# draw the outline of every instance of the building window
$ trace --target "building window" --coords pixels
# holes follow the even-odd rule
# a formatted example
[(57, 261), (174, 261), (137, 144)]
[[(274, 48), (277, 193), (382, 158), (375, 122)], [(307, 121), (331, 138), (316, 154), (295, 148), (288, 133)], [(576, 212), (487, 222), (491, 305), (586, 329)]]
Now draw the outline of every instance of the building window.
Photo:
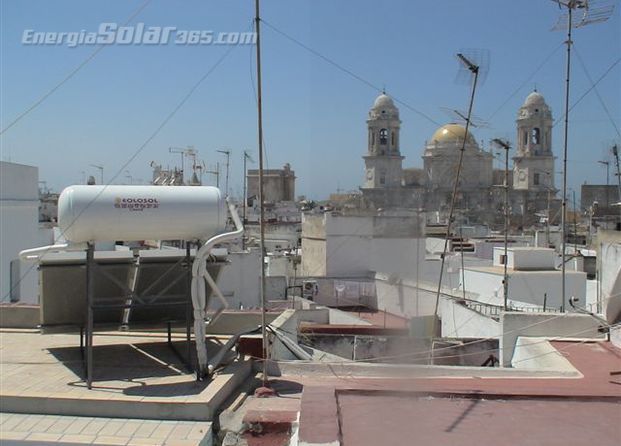
[(532, 129), (531, 139), (531, 143), (534, 144), (540, 144), (540, 129), (535, 127), (535, 128)]
[(535, 172), (533, 181), (534, 185), (539, 185), (540, 183), (540, 174)]
[(396, 140), (395, 135), (396, 137), (396, 132), (393, 130), (391, 133), (391, 146), (394, 148), (396, 145)]
[(525, 131), (523, 131), (522, 138), (522, 142), (525, 147), (528, 143), (528, 133)]
[(506, 256), (503, 254), (501, 254), (499, 260), (500, 265), (504, 265), (506, 262)]
[(385, 174), (384, 172), (380, 172), (380, 176), (379, 181), (380, 185), (384, 185), (385, 183), (386, 177), (385, 179)]
[(381, 129), (379, 133), (379, 141), (381, 145), (386, 145), (388, 140), (388, 130), (386, 129)]

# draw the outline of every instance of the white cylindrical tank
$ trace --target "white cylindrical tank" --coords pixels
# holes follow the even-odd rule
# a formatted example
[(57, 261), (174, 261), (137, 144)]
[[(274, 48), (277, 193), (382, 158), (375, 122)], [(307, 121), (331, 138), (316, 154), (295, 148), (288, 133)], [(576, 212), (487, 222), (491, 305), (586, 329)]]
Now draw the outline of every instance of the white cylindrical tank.
[(85, 186), (78, 185), (65, 188), (58, 199), (58, 226), (66, 240), (73, 243), (103, 241), (176, 240), (205, 239), (224, 231), (227, 217), (225, 201), (219, 189), (214, 187), (190, 186), (159, 186), (91, 185)]

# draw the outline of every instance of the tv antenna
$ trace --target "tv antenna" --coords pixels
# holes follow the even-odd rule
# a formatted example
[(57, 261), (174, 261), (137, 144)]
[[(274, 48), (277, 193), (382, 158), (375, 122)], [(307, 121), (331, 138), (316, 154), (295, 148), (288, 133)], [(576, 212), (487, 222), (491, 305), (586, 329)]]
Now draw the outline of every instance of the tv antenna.
[(229, 170), (231, 150), (225, 149), (227, 150), (217, 150), (217, 152), (225, 155), (226, 157), (226, 166), (225, 185), (225, 196), (228, 197), (229, 193)]
[[(462, 139), (457, 168), (454, 182), (446, 228), (443, 251), (441, 258), (441, 266), (437, 289), (434, 313), (431, 326), (431, 344), (429, 362), (431, 365), (433, 359), (434, 345), (434, 339), (436, 328), (436, 322), (442, 286), (443, 275), (455, 209), (459, 190), (460, 176), (463, 164), (465, 149), (468, 138), (469, 127), (471, 125), (472, 113), (476, 91), (480, 75), (484, 81), (487, 70), (487, 65), (481, 64), (489, 64), (489, 52), (482, 50), (462, 50), (456, 54), (460, 67), (458, 75), (458, 79), (463, 78), (467, 73), (471, 86), (470, 97), (467, 112), (465, 116), (465, 132)], [(464, 266), (463, 240), (462, 241), (461, 258), (463, 274)], [(462, 279), (462, 287), (465, 299), (465, 283)]]
[(220, 166), (219, 161), (216, 165), (214, 170), (205, 170), (205, 173), (207, 173), (215, 175), (216, 179), (216, 187), (220, 188), (219, 187), (220, 175)]
[(243, 178), (243, 220), (245, 224), (246, 219), (247, 197), (247, 162), (254, 163), (254, 160), (248, 152), (248, 151), (244, 150), (243, 155), (243, 171), (244, 169)]
[[(462, 110), (458, 109), (454, 109), (449, 107), (440, 107), (443, 112), (456, 123), (461, 123), (465, 124), (467, 120), (467, 111)], [(490, 128), (490, 123), (475, 115), (471, 113), (470, 122), (470, 126), (476, 128)]]
[(567, 170), (568, 148), (569, 108), (571, 63), (572, 29), (606, 21), (614, 10), (614, 5), (609, 2), (600, 2), (592, 0), (552, 0), (561, 10), (565, 10), (561, 15), (552, 30), (567, 30), (567, 38), (565, 42), (567, 48), (565, 86), (564, 140), (563, 147), (563, 181), (561, 215), (561, 268), (562, 274), (561, 299), (561, 311), (565, 313), (566, 305), (566, 236), (567, 208)]
[(619, 156), (619, 152), (617, 144), (614, 144), (611, 150), (615, 160), (616, 170), (616, 174), (618, 182), (619, 200), (621, 200), (621, 172)]

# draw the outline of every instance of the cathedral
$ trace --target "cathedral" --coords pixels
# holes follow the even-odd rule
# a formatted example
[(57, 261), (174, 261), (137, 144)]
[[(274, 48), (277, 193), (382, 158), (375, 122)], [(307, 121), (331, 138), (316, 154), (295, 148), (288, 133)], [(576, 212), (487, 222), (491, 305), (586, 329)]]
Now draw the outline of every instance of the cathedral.
[[(365, 169), (364, 183), (361, 188), (364, 206), (370, 209), (415, 209), (437, 214), (439, 221), (446, 217), (449, 210), (461, 148), (465, 146), (456, 206), (456, 215), (469, 222), (496, 225), (501, 221), (504, 202), (504, 170), (493, 168), (494, 154), (481, 148), (470, 132), (466, 133), (465, 127), (459, 124), (451, 123), (438, 128), (426, 143), (422, 154), (423, 168), (404, 168), (400, 145), (400, 125), (399, 110), (388, 94), (382, 93), (374, 102), (367, 119), (368, 137), (368, 150), (364, 157)], [(533, 91), (519, 109), (516, 121), (517, 135), (513, 168), (509, 173), (510, 210), (515, 224), (522, 225), (533, 224), (537, 219), (536, 214), (550, 215), (550, 206), (558, 207), (554, 182), (554, 156), (552, 150), (551, 132), (553, 123), (551, 110), (540, 93)]]

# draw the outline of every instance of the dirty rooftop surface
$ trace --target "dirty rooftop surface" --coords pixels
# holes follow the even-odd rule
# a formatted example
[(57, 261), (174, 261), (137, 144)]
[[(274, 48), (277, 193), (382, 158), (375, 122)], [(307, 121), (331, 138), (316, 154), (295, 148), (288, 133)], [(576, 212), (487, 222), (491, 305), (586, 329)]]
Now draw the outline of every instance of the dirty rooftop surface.
[[(476, 377), (402, 379), (368, 378), (336, 374), (332, 377), (285, 375), (271, 380), (280, 395), (257, 407), (257, 399), (250, 398), (240, 407), (246, 426), (260, 426), (261, 434), (247, 432), (239, 444), (257, 445), (286, 445), (279, 430), (283, 424), (289, 423), (289, 433), (310, 444), (332, 444), (366, 446), (385, 444), (446, 444), (477, 445), (487, 443), (574, 446), (587, 444), (618, 445), (621, 435), (621, 374), (621, 352), (605, 342), (585, 342), (553, 341), (552, 343), (584, 376), (580, 378), (487, 378)], [(299, 398), (300, 388), (302, 393), (299, 403), (299, 432), (297, 421), (291, 421), (296, 414), (298, 401), (290, 402), (281, 398)]]
[[(84, 373), (77, 334), (40, 334), (34, 330), (2, 330), (0, 349), (0, 394), (3, 412), (39, 413), (44, 414), (102, 416), (168, 420), (209, 421), (216, 407), (250, 372), (250, 362), (234, 362), (209, 381), (197, 382), (194, 374), (189, 372), (167, 344), (165, 333), (136, 333), (118, 332), (96, 333), (94, 338), (93, 389), (89, 391), (83, 381)], [(179, 351), (185, 355), (185, 337), (177, 337), (172, 340)], [(223, 340), (214, 338), (208, 341), (208, 350), (212, 355)]]

